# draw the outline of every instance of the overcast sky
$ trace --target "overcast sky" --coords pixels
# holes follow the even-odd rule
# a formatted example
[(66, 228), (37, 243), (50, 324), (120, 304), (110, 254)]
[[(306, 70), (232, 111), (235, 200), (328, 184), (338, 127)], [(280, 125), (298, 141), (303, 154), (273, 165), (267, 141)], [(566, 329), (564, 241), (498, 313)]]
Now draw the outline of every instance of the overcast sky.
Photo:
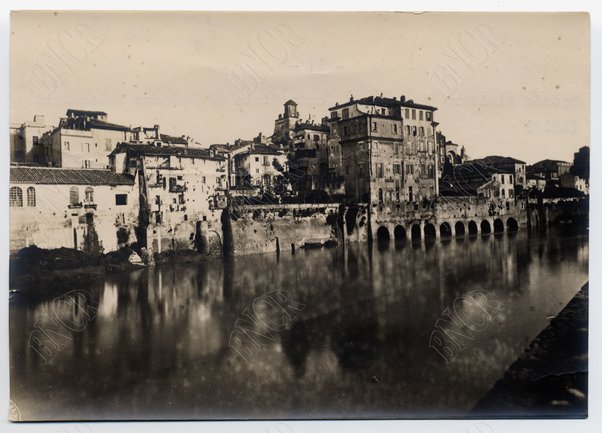
[(188, 135), (204, 145), (251, 138), (261, 131), (269, 135), (273, 132), (273, 123), (288, 98), (296, 101), (302, 117), (322, 118), (335, 103), (371, 95), (401, 96), (438, 107), (435, 118), (447, 138), (465, 146), (472, 158), (494, 154), (518, 157), (530, 163), (547, 158), (572, 161), (574, 151), (589, 143), (589, 23), (586, 14), (515, 14), (303, 13), (299, 14), (177, 13), (42, 13), (20, 12), (12, 15), (11, 54), (11, 123), (31, 120), (34, 114), (44, 114), (48, 123), (55, 125), (68, 108), (106, 111), (111, 122), (135, 126), (160, 124), (162, 132), (175, 135)]

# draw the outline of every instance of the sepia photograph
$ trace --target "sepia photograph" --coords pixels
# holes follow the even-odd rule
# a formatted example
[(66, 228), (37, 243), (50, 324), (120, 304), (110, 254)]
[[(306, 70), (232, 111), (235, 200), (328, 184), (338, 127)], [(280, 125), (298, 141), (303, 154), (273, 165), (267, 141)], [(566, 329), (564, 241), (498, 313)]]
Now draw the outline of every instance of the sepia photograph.
[[(8, 216), (8, 345), (11, 421), (277, 420), (268, 433), (293, 433), (289, 420), (472, 420), (470, 433), (492, 433), (491, 419), (584, 419), (588, 417), (590, 142), (590, 15), (585, 13), (87, 11), (12, 11), (10, 15)], [(78, 433), (94, 430), (87, 424)]]

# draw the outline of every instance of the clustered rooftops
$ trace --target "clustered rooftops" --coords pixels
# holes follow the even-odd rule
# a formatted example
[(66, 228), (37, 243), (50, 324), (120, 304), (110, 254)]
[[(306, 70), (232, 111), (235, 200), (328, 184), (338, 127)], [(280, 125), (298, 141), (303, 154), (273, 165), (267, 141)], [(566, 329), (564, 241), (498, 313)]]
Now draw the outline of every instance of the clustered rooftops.
[(120, 143), (119, 143), (110, 155), (114, 155), (127, 152), (141, 155), (156, 156), (173, 156), (187, 158), (193, 158), (213, 160), (226, 160), (223, 156), (214, 154), (213, 150), (198, 148), (167, 146), (160, 146), (153, 144)]
[(403, 107), (437, 111), (436, 107), (427, 105), (414, 103), (414, 100), (407, 100), (403, 94), (398, 101), (397, 97), (391, 98), (379, 96), (370, 96), (355, 100), (352, 96), (349, 101), (343, 104), (337, 104), (334, 106), (329, 108), (329, 110), (333, 110), (346, 107), (354, 104), (371, 105), (375, 105), (385, 107)]
[(512, 157), (506, 157), (502, 156), (492, 155), (493, 156), (488, 156), (474, 161), (483, 161), (483, 162), (488, 165), (501, 164), (507, 163), (505, 164), (526, 164), (525, 162)]

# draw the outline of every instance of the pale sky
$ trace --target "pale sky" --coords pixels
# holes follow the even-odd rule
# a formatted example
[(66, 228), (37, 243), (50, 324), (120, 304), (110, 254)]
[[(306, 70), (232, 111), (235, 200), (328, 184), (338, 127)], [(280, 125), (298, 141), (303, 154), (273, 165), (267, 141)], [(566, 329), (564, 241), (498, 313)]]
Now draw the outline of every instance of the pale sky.
[(371, 95), (402, 96), (439, 108), (434, 118), (448, 138), (464, 146), (472, 158), (494, 154), (515, 157), (530, 163), (547, 158), (572, 161), (574, 151), (589, 143), (590, 100), (589, 23), (587, 14), (300, 13), (173, 13), (19, 12), (12, 15), (10, 97), (11, 123), (32, 120), (34, 114), (44, 114), (48, 123), (55, 125), (68, 108), (106, 111), (111, 122), (135, 126), (160, 124), (163, 133), (191, 136), (205, 146), (273, 132), (273, 122), (289, 98), (295, 100), (302, 117), (322, 118), (335, 103)]

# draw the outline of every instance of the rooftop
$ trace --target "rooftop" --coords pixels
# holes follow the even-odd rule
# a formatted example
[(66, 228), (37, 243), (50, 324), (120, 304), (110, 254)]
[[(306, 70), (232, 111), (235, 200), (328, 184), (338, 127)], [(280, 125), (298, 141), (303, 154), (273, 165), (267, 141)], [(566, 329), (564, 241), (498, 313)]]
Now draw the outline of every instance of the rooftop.
[(520, 164), (526, 164), (525, 162), (512, 157), (509, 157), (493, 155), (491, 156), (487, 156), (483, 158), (474, 160), (475, 161), (482, 161), (486, 164), (491, 165), (507, 163)]
[(329, 108), (331, 110), (349, 106), (355, 104), (370, 105), (374, 105), (386, 107), (405, 107), (422, 109), (435, 111), (437, 108), (432, 106), (414, 103), (414, 100), (405, 100), (405, 96), (400, 99), (375, 96), (371, 96), (349, 101)]
[(134, 185), (134, 179), (130, 176), (113, 172), (109, 170), (89, 169), (61, 168), (39, 167), (10, 166), (10, 183), (39, 184), (91, 185)]
[(326, 125), (322, 124), (314, 124), (306, 122), (302, 122), (297, 124), (296, 124), (294, 129), (295, 131), (306, 130), (310, 130), (322, 132), (330, 132), (330, 128)]
[(160, 138), (163, 142), (176, 144), (187, 145), (188, 141), (184, 137), (180, 137), (172, 136), (164, 134), (160, 134)]
[(107, 113), (103, 111), (80, 110), (78, 110), (80, 109), (68, 109), (66, 113), (67, 117), (72, 115), (77, 116), (107, 116)]
[(244, 155), (245, 154), (254, 154), (275, 155), (281, 155), (284, 153), (265, 145), (254, 145), (246, 151), (241, 153)]
[(188, 158), (195, 158), (213, 160), (225, 160), (224, 156), (216, 155), (208, 149), (184, 147), (163, 146), (159, 147), (151, 144), (123, 143), (119, 143), (111, 153), (111, 155), (127, 152), (152, 156), (174, 156)]

